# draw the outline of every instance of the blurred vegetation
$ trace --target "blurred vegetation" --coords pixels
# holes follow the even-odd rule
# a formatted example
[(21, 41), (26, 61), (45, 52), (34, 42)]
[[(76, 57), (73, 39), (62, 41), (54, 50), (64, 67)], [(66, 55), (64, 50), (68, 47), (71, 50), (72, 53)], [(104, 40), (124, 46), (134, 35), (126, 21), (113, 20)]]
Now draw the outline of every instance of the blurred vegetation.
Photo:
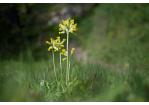
[[(45, 43), (45, 41), (58, 36), (58, 25), (49, 26), (48, 23), (52, 11), (61, 9), (68, 4), (0, 4), (0, 24), (1, 33), (0, 40), (0, 101), (76, 101), (94, 101), (101, 102), (99, 101), (113, 102), (111, 101), (122, 102), (140, 102), (149, 101), (149, 60), (148, 52), (149, 44), (148, 28), (149, 26), (149, 4), (85, 4), (84, 8), (90, 8), (85, 14), (84, 16), (72, 16), (78, 25), (78, 29), (77, 36), (71, 35), (70, 37), (70, 41), (75, 40), (77, 45), (81, 47), (88, 52), (88, 57), (93, 57), (94, 61), (103, 63), (104, 64), (111, 64), (119, 70), (108, 67), (104, 67), (103, 65), (86, 62), (85, 64), (81, 62), (75, 61), (75, 59), (71, 59), (72, 63), (71, 68), (71, 73), (69, 87), (64, 87), (65, 80), (61, 81), (58, 54), (55, 55), (57, 64), (56, 67), (59, 83), (56, 85), (53, 69), (51, 52), (46, 51), (48, 47)], [(63, 78), (65, 78), (65, 62), (63, 62), (64, 67), (63, 70)], [(63, 35), (60, 37), (64, 38), (67, 36)], [(42, 37), (40, 41), (38, 40)]]
[(148, 57), (149, 51), (149, 39), (148, 32), (149, 18), (147, 17), (149, 8), (148, 10), (149, 5), (147, 4), (103, 4), (94, 9), (94, 15), (92, 18), (88, 18), (88, 20), (83, 20), (82, 24), (78, 26), (82, 29), (83, 25), (84, 27), (86, 22), (89, 25), (83, 28), (86, 28), (91, 31), (87, 33), (84, 32), (84, 30), (79, 30), (80, 36), (78, 34), (78, 39), (80, 43), (80, 45), (84, 48), (89, 51), (89, 56), (93, 55), (93, 57), (97, 60), (95, 61), (100, 61), (107, 64), (112, 64), (116, 65), (120, 68), (124, 67), (125, 63), (134, 63), (136, 67), (142, 71), (144, 70), (144, 71), (148, 70), (149, 56)]

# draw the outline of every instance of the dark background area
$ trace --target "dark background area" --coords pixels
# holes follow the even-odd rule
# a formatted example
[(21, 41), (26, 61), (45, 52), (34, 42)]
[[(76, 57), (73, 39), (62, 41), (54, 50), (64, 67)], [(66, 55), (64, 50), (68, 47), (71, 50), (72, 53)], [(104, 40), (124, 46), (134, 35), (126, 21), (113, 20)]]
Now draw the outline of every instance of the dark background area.
[[(75, 21), (79, 23), (80, 18), (82, 18), (90, 14), (91, 11), (94, 7), (100, 5), (98, 4), (49, 4), (51, 3), (43, 4), (30, 4), (26, 3), (20, 4), (11, 3), (9, 4), (1, 3), (0, 6), (0, 33), (1, 31), (0, 40), (0, 58), (3, 59), (9, 59), (11, 58), (16, 59), (17, 55), (21, 53), (25, 52), (29, 49), (34, 53), (33, 56), (35, 59), (39, 57), (42, 50), (45, 44), (46, 43), (44, 43), (48, 35), (48, 39), (51, 37), (56, 36), (54, 37), (58, 36), (58, 23), (54, 23), (49, 25), (48, 22), (52, 17), (53, 15), (51, 15), (52, 13), (56, 16), (67, 15), (76, 18)], [(81, 13), (78, 13), (70, 11), (65, 11), (65, 9), (63, 14), (60, 14), (60, 12), (61, 8), (65, 8), (66, 7), (70, 8), (76, 6), (83, 7), (80, 9)], [(67, 16), (62, 19), (64, 19), (68, 18)]]

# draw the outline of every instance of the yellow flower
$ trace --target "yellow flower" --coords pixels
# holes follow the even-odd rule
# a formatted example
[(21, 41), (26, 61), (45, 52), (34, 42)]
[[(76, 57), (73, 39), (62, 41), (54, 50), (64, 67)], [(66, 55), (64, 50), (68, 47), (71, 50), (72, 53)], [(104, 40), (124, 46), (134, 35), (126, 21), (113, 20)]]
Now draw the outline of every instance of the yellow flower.
[(59, 24), (59, 27), (61, 27), (61, 24)]
[(48, 41), (45, 42), (48, 44), (50, 44), (50, 42)]
[(74, 24), (74, 20), (71, 20), (72, 24)]
[(62, 49), (63, 52), (66, 52), (65, 49)]
[(68, 54), (67, 55), (67, 51), (64, 50), (66, 49), (62, 49), (62, 53), (63, 51), (62, 55), (67, 56)]
[(61, 55), (64, 55), (63, 51), (62, 53), (61, 51)]
[(54, 48), (55, 49), (54, 52), (57, 50), (58, 52), (58, 45), (57, 40), (55, 40), (51, 38), (50, 37), (51, 43), (48, 41), (45, 42), (48, 43), (50, 45), (51, 45), (48, 49), (49, 52), (50, 50), (50, 49)]
[(65, 33), (65, 31), (61, 31), (61, 32), (58, 33), (61, 34)]
[(65, 40), (63, 39), (64, 40), (60, 42), (60, 37), (57, 37), (57, 46), (60, 50), (62, 46), (63, 48), (64, 46), (65, 45), (61, 45), (63, 44)]
[[(67, 57), (68, 55), (66, 50), (64, 49), (62, 49), (61, 55), (63, 55)], [(67, 59), (65, 58), (61, 60), (63, 60), (63, 61)]]
[(72, 50), (73, 52), (75, 48), (72, 48)]
[(66, 39), (63, 39), (63, 41), (66, 41)]
[(77, 26), (77, 22), (76, 24), (74, 24), (74, 20), (71, 20), (70, 18), (66, 20), (64, 20), (66, 21), (62, 20), (63, 24), (61, 22), (59, 25), (60, 29), (59, 27), (59, 31), (62, 31), (58, 33), (61, 34), (62, 34), (66, 32), (70, 32), (76, 35), (77, 34), (72, 31), (77, 31), (78, 30), (76, 26)]
[(46, 41), (46, 43), (49, 43), (49, 41)]
[(62, 22), (63, 20), (63, 25), (65, 25), (65, 21), (63, 19)]
[(63, 30), (61, 29), (63, 28), (59, 28), (59, 31)]
[(76, 49), (74, 48), (72, 48), (71, 53), (72, 56), (74, 50)]
[(67, 59), (65, 58), (61, 60), (65, 61)]
[(48, 50), (49, 52), (51, 48), (52, 50), (52, 46), (48, 48)]
[(55, 52), (60, 50), (58, 49), (62, 49), (60, 48), (65, 46), (63, 45), (62, 45), (66, 39), (62, 39), (64, 40), (61, 42), (60, 41), (60, 37), (58, 36), (56, 40), (55, 40), (51, 38), (50, 37), (51, 43), (48, 41), (45, 42), (48, 43), (50, 45), (51, 45), (48, 49), (49, 52), (53, 47), (54, 51)]
[(60, 40), (60, 37), (58, 35), (57, 39)]

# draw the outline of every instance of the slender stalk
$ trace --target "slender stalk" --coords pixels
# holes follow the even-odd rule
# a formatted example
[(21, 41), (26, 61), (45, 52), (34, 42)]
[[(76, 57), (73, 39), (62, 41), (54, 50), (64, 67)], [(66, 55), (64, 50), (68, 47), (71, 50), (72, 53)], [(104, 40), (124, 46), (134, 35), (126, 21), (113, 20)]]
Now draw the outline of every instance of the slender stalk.
[(62, 70), (61, 59), (61, 49), (60, 52), (60, 62), (61, 74), (61, 78), (63, 78), (62, 75)]
[(70, 55), (69, 57), (69, 72), (70, 70)]
[(69, 32), (67, 32), (67, 78), (69, 82), (69, 67), (68, 56), (69, 56), (68, 51), (68, 46), (69, 36)]
[[(66, 71), (66, 86), (67, 84), (67, 69)], [(68, 39), (67, 38), (67, 40), (68, 40)]]
[(57, 78), (56, 74), (55, 67), (54, 55), (53, 48), (52, 50), (53, 56), (53, 60), (54, 70), (56, 81), (57, 83)]

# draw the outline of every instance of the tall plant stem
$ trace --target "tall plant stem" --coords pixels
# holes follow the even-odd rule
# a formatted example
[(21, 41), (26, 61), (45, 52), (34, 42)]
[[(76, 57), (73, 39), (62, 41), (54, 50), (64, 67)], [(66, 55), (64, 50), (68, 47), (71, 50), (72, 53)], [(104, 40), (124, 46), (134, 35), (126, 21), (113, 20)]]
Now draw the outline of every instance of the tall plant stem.
[(52, 50), (53, 56), (53, 60), (54, 70), (56, 81), (57, 83), (57, 78), (56, 74), (55, 67), (54, 55), (53, 48)]
[(69, 82), (69, 58), (68, 49), (68, 45), (69, 37), (69, 33), (67, 33), (67, 70), (68, 80)]
[(61, 49), (60, 52), (60, 62), (61, 74), (61, 78), (63, 78), (62, 75), (62, 70), (61, 59)]

